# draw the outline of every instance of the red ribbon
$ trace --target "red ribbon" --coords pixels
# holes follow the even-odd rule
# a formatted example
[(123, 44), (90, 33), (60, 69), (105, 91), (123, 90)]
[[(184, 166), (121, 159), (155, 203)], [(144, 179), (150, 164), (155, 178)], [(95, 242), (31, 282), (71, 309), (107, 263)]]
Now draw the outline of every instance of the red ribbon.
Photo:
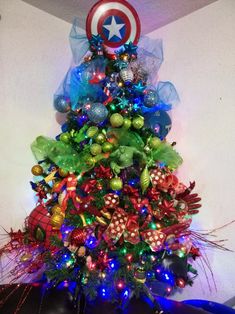
[(126, 194), (130, 195), (135, 198), (138, 198), (139, 196), (138, 188), (137, 190), (136, 188), (129, 186), (131, 185), (125, 185), (123, 190), (124, 194)]
[(114, 176), (113, 175), (111, 171), (110, 167), (107, 168), (102, 165), (99, 165), (101, 166), (95, 168), (94, 170), (97, 178), (105, 178), (110, 179)]
[(130, 197), (130, 200), (133, 206), (137, 211), (141, 211), (142, 208), (145, 207), (150, 211), (152, 211), (151, 205), (149, 204), (149, 200), (146, 198), (142, 199), (140, 198)]
[(129, 215), (128, 220), (126, 226), (127, 230), (130, 232), (137, 231), (135, 230), (139, 229), (138, 220), (139, 216), (137, 215)]
[(148, 191), (147, 195), (151, 200), (158, 201), (160, 196), (160, 192), (158, 191), (154, 188), (150, 188)]
[(159, 207), (163, 212), (162, 214), (167, 216), (171, 216), (171, 214), (176, 212), (176, 210), (173, 206), (174, 204), (174, 200), (170, 201), (164, 200), (162, 205), (159, 205)]
[(81, 189), (85, 190), (84, 191), (84, 192), (89, 193), (93, 191), (98, 187), (96, 187), (97, 181), (98, 180), (89, 180), (85, 181), (81, 186)]

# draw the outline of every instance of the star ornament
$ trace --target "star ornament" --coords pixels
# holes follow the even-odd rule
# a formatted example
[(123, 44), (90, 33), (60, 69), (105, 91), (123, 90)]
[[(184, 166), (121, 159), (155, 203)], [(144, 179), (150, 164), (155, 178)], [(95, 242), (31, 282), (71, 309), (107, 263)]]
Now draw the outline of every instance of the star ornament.
[(111, 19), (111, 24), (105, 25), (102, 26), (109, 31), (108, 41), (109, 40), (110, 40), (115, 36), (119, 38), (120, 39), (122, 39), (122, 34), (121, 36), (120, 30), (126, 25), (121, 23), (119, 24), (117, 23), (115, 18), (113, 15)]
[(146, 88), (145, 84), (144, 86), (143, 83), (144, 82), (140, 81), (138, 83), (133, 85), (133, 87), (135, 91), (136, 92), (141, 94), (142, 93), (143, 93)]
[(124, 45), (124, 51), (130, 55), (134, 55), (137, 56), (137, 52), (138, 46), (134, 45), (132, 42), (128, 42), (130, 43)]

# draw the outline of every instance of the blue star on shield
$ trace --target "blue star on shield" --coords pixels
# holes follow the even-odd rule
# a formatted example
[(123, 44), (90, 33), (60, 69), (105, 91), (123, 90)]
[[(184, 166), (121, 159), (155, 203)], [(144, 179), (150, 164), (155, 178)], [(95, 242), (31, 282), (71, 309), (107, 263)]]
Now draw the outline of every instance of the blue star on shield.
[(116, 16), (109, 16), (104, 22), (102, 30), (103, 30), (103, 34), (104, 34), (108, 41), (113, 42), (120, 42), (123, 38), (125, 36), (126, 30), (126, 25), (122, 19), (120, 17)]

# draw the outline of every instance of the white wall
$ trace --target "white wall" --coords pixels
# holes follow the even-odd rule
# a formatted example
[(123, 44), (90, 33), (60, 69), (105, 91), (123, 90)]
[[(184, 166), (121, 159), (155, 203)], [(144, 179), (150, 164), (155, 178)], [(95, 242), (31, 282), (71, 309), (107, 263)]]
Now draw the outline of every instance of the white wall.
[[(181, 99), (181, 103), (173, 113), (173, 128), (168, 139), (177, 141), (177, 148), (184, 159), (184, 163), (179, 171), (179, 175), (186, 182), (190, 180), (196, 180), (197, 184), (196, 190), (202, 197), (203, 207), (200, 214), (195, 217), (193, 225), (194, 229), (213, 229), (223, 225), (235, 219), (234, 192), (235, 168), (234, 164), (235, 156), (235, 90), (234, 86), (235, 76), (235, 0), (220, 0), (150, 34), (153, 38), (163, 38), (165, 59), (159, 74), (161, 80), (170, 80), (175, 83)], [(209, 293), (207, 284), (202, 272), (200, 278), (195, 283), (194, 288), (185, 289), (182, 295), (178, 295), (177, 299), (192, 298), (206, 298), (222, 302), (235, 295), (235, 254), (209, 250), (208, 255), (217, 285), (218, 292)], [(234, 231), (235, 225), (217, 232), (219, 239), (229, 239), (227, 246), (234, 250), (235, 235)]]
[[(235, 129), (233, 125), (235, 110), (235, 91), (234, 87), (235, 71), (235, 42), (234, 38), (235, 20), (235, 0), (221, 0), (150, 34), (154, 37), (162, 38), (164, 43), (165, 61), (160, 71), (160, 79), (174, 81), (181, 98), (181, 103), (173, 113), (173, 129), (169, 137), (170, 141), (176, 140), (178, 149), (185, 161), (179, 171), (179, 175), (185, 182), (196, 179), (197, 183), (197, 190), (203, 198), (203, 208), (193, 224), (195, 229), (209, 229), (218, 227), (234, 219), (234, 189)], [(34, 162), (29, 146), (36, 136), (41, 134), (52, 136), (59, 132), (52, 106), (52, 97), (54, 92), (69, 66), (71, 57), (68, 41), (69, 24), (47, 14), (18, 0), (0, 0), (0, 7), (2, 18), (0, 22), (0, 102), (1, 112), (0, 135), (2, 160), (0, 164), (1, 182), (0, 224), (7, 229), (11, 227), (17, 228), (22, 226), (25, 217), (34, 206), (33, 194), (28, 183), (31, 178), (30, 169)], [(195, 298), (206, 298), (222, 302), (234, 295), (235, 279), (235, 254), (209, 250), (208, 254), (218, 287), (218, 292), (209, 293), (203, 271), (193, 287), (185, 289), (183, 294), (173, 297), (178, 299)], [(229, 238), (228, 247), (235, 249), (234, 225), (218, 232), (219, 238)]]

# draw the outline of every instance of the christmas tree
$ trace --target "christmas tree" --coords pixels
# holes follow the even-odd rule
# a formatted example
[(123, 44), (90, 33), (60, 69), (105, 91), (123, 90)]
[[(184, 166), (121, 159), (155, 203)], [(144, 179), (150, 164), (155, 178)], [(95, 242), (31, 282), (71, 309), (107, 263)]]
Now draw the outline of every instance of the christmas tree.
[[(171, 127), (171, 120), (168, 112), (178, 97), (176, 90), (170, 82), (153, 82), (162, 59), (160, 42), (157, 49), (148, 51), (148, 42), (145, 37), (145, 49), (141, 48), (138, 56), (138, 36), (125, 40), (124, 45), (118, 44), (125, 27), (113, 16), (106, 18), (103, 28), (107, 30), (93, 34), (87, 31), (87, 42), (78, 34), (75, 22), (71, 34), (71, 38), (76, 65), (71, 68), (54, 98), (54, 105), (56, 110), (67, 115), (60, 134), (54, 140), (40, 135), (31, 146), (38, 163), (31, 169), (35, 179), (30, 183), (38, 198), (38, 204), (28, 218), (25, 232), (17, 235), (17, 239), (21, 238), (22, 247), (32, 248), (21, 256), (25, 273), (34, 273), (44, 264), (46, 278), (50, 286), (56, 286), (64, 282), (75, 283), (74, 300), (83, 294), (90, 300), (99, 296), (110, 301), (117, 301), (123, 308), (131, 297), (144, 293), (153, 300), (151, 290), (152, 284), (163, 289), (165, 295), (169, 295), (174, 288), (183, 288), (191, 283), (197, 272), (190, 263), (201, 254), (191, 238), (192, 233), (189, 229), (193, 215), (198, 213), (200, 198), (193, 191), (195, 182), (186, 186), (178, 180), (175, 172), (182, 163), (182, 159), (175, 149), (175, 143), (168, 143), (166, 137)], [(116, 24), (116, 32), (110, 27)], [(89, 43), (89, 53), (85, 48)], [(31, 253), (36, 247), (36, 255)], [(80, 63), (81, 55), (85, 56)]]

